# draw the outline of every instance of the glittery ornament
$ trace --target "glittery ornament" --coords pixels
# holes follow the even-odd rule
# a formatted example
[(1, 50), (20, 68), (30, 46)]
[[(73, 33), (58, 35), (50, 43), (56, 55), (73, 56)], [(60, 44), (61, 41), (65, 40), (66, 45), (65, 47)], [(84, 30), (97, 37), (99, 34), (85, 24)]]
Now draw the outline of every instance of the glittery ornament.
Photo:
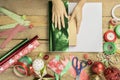
[(118, 68), (114, 67), (107, 67), (109, 68), (105, 69), (104, 73), (106, 80), (120, 80), (120, 70)]
[(91, 68), (92, 68), (92, 71), (97, 74), (99, 74), (104, 71), (105, 67), (103, 63), (101, 62), (94, 62)]

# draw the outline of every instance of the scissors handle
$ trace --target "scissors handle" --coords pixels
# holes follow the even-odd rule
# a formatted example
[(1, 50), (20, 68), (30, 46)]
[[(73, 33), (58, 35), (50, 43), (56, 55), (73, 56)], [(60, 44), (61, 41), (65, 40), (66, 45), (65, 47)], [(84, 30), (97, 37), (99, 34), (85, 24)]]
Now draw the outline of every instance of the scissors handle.
[(87, 62), (83, 60), (82, 60), (80, 64), (80, 68), (82, 69), (86, 67), (87, 66)]
[[(78, 69), (78, 58), (77, 57), (75, 57), (72, 59), (72, 65), (74, 69), (77, 70)], [(74, 63), (76, 63), (74, 64)], [(76, 61), (75, 61), (76, 60)], [(76, 64), (76, 65), (75, 64)]]

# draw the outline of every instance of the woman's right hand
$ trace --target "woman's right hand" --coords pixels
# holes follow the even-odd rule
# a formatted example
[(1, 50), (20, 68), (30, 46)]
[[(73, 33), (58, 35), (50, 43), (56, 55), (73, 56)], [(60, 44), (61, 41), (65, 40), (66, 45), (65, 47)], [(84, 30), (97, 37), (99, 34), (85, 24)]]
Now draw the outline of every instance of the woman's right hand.
[(64, 29), (65, 27), (64, 17), (68, 18), (66, 17), (68, 16), (63, 2), (61, 1), (63, 0), (52, 0), (53, 5), (52, 10), (52, 21), (55, 25), (55, 28), (59, 27), (58, 28), (60, 31), (61, 29), (61, 24)]

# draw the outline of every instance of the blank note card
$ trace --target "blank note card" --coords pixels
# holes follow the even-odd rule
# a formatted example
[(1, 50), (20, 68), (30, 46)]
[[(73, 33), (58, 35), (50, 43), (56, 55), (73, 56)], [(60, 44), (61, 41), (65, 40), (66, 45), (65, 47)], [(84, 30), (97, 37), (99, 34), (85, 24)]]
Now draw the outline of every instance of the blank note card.
[[(69, 52), (100, 52), (104, 51), (102, 49), (103, 45), (102, 32), (102, 3), (98, 2), (93, 2), (95, 3), (85, 3), (85, 5), (83, 7), (83, 12), (82, 10), (83, 15), (82, 20), (80, 27), (79, 34), (77, 36), (77, 43), (75, 47), (69, 47)], [(69, 13), (71, 13), (76, 4), (77, 3), (70, 3), (69, 6)]]

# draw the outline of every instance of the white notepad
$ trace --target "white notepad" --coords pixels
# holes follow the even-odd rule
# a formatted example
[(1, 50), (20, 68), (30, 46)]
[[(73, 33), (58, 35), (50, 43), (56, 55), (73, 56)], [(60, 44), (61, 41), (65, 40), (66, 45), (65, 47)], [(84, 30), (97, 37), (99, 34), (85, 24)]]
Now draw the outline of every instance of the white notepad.
[[(69, 47), (69, 52), (100, 52), (104, 51), (102, 49), (103, 45), (102, 30), (102, 3), (98, 2), (93, 2), (95, 3), (91, 2), (93, 3), (85, 3), (85, 5), (83, 7), (82, 21), (80, 27), (79, 34), (77, 36), (77, 43), (75, 47)], [(69, 13), (71, 13), (76, 4), (77, 3), (70, 3), (69, 6)]]

